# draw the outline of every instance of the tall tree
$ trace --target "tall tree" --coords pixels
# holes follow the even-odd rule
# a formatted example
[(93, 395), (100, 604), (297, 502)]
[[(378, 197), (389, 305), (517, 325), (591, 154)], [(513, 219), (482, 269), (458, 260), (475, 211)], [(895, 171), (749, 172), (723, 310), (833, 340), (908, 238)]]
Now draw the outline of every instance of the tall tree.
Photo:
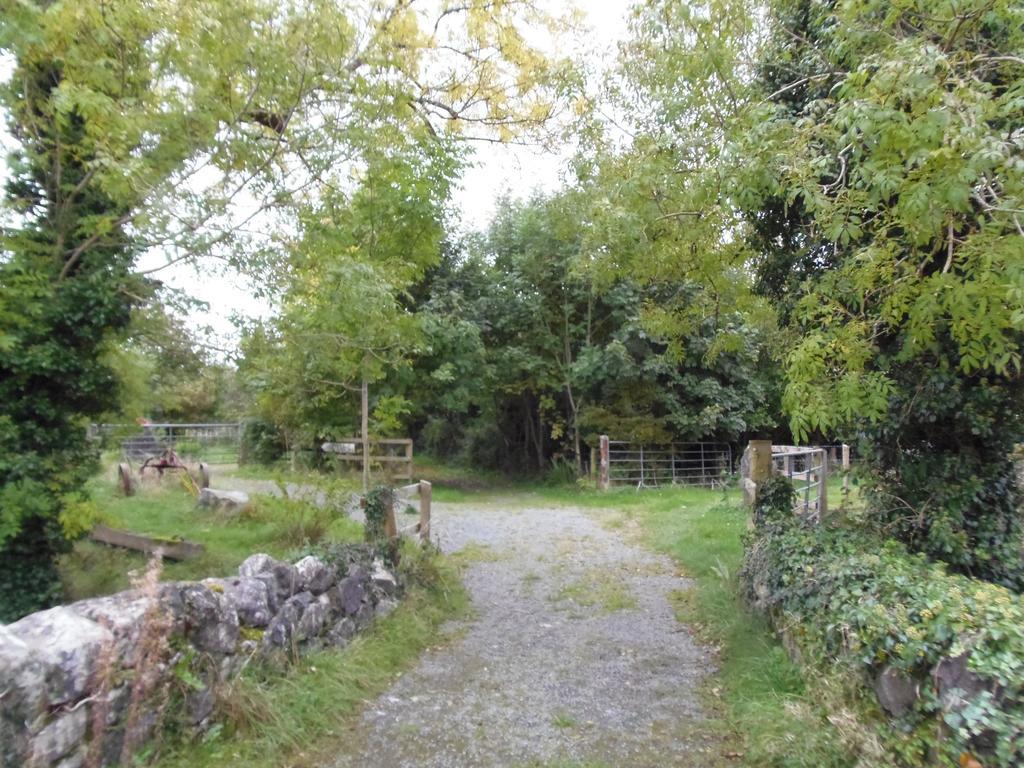
[[(636, 17), (634, 49), (648, 54), (623, 64), (628, 84), (661, 134), (645, 125), (634, 147), (667, 170), (647, 198), (653, 202), (668, 187), (700, 221), (733, 217), (703, 242), (695, 256), (680, 254), (667, 269), (683, 269), (707, 285), (702, 269), (717, 258), (757, 275), (757, 288), (777, 305), (790, 339), (784, 402), (794, 434), (859, 436), (871, 470), (872, 508), (878, 522), (913, 546), (969, 572), (1010, 583), (1019, 579), (1020, 515), (1009, 450), (1021, 438), (1024, 230), (1022, 226), (1024, 36), (1020, 6), (999, 0), (830, 3), (778, 0), (761, 9), (741, 0), (712, 0), (698, 4), (661, 0), (645, 6)], [(665, 261), (643, 252), (640, 269), (661, 270)]]

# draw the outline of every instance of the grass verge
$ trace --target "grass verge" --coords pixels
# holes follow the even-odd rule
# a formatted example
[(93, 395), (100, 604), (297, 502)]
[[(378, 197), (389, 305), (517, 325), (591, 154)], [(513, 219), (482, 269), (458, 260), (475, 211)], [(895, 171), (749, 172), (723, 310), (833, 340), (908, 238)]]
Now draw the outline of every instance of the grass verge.
[(442, 623), (467, 614), (469, 602), (457, 569), (438, 554), (412, 563), (414, 580), (399, 608), (341, 651), (321, 651), (305, 657), (285, 670), (249, 669), (224, 691), (217, 706), (223, 722), (198, 743), (179, 746), (156, 763), (161, 768), (211, 768), (226, 765), (244, 765), (248, 768), (278, 768), (317, 765), (357, 743), (360, 736), (357, 714), (365, 701), (382, 693), (427, 648), (437, 644)]
[(721, 738), (736, 745), (721, 751), (732, 766), (739, 757), (745, 765), (785, 768), (839, 768), (856, 764), (848, 739), (826, 713), (823, 704), (839, 692), (824, 690), (832, 682), (822, 679), (810, 687), (803, 671), (789, 657), (766, 622), (749, 611), (739, 596), (737, 578), (743, 551), (742, 539), (747, 527), (747, 512), (738, 503), (737, 495), (698, 490), (658, 491), (649, 502), (635, 507), (635, 518), (648, 545), (673, 557), (694, 583), (694, 588), (673, 595), (678, 619), (694, 628), (701, 640), (718, 647), (719, 674), (709, 680), (704, 695), (720, 716)]

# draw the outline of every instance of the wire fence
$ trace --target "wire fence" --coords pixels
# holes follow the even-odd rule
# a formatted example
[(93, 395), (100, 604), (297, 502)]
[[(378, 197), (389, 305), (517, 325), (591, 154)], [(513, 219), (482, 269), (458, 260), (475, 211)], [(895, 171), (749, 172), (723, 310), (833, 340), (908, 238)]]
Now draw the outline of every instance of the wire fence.
[(209, 464), (229, 464), (238, 463), (242, 429), (242, 424), (238, 422), (221, 423), (159, 423), (139, 425), (135, 424), (100, 424), (91, 426), (89, 432), (90, 438), (98, 442), (102, 450), (120, 450), (123, 459), (136, 463), (161, 454), (169, 448), (173, 449), (183, 461), (201, 462)]
[(728, 444), (709, 442), (677, 443), (654, 445), (608, 440), (608, 481), (610, 485), (640, 487), (657, 487), (671, 485), (710, 487), (721, 487), (727, 483), (733, 468), (732, 450)]

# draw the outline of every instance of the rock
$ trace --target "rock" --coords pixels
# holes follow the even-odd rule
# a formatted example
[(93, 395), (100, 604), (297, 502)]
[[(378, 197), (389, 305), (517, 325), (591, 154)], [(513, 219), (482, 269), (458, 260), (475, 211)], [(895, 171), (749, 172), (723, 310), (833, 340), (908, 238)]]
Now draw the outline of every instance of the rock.
[(295, 629), (295, 639), (300, 642), (306, 642), (316, 638), (322, 633), (327, 617), (327, 610), (324, 603), (318, 600), (311, 602), (305, 609)]
[[(109, 630), (117, 642), (117, 657), (131, 657), (130, 650), (137, 644), (148, 614), (155, 600), (137, 591), (128, 591), (109, 596), (95, 598), (72, 604), (69, 609), (79, 615), (97, 623)], [(169, 603), (157, 616), (161, 619), (167, 619), (168, 629), (175, 623), (171, 607)]]
[(241, 491), (233, 491), (208, 488), (201, 488), (198, 500), (198, 506), (220, 511), (236, 513), (249, 508), (250, 500), (249, 495)]
[(212, 686), (206, 685), (199, 689), (190, 691), (185, 699), (185, 710), (188, 723), (193, 726), (198, 725), (208, 718), (213, 711), (217, 699)]
[(191, 584), (182, 588), (181, 592), (185, 611), (185, 634), (197, 650), (222, 654), (232, 653), (235, 649), (239, 636), (239, 626), (238, 617), (231, 602), (223, 595), (201, 584)]
[(982, 678), (968, 669), (969, 652), (965, 652), (957, 656), (944, 658), (934, 667), (933, 676), (942, 706), (948, 709), (959, 709), (987, 688)]
[(32, 614), (6, 627), (0, 638), (0, 670), (7, 663), (16, 662), (19, 657), (22, 661), (14, 678), (24, 677), (24, 683), (35, 687), (25, 692), (26, 699), (35, 698), (35, 706), (53, 707), (78, 700), (85, 695), (96, 671), (97, 664), (104, 650), (113, 646), (115, 638), (109, 630), (68, 607), (58, 607)]
[(285, 648), (290, 646), (295, 633), (296, 627), (313, 599), (312, 593), (304, 592), (291, 597), (287, 600), (269, 624), (263, 638), (265, 647)]
[(356, 635), (358, 629), (355, 622), (352, 618), (346, 617), (337, 622), (328, 632), (325, 639), (328, 644), (337, 647), (342, 647), (348, 644), (352, 638)]
[(373, 569), (370, 575), (371, 582), (375, 588), (385, 595), (390, 596), (396, 595), (398, 585), (396, 577), (391, 572), (386, 569), (381, 561), (375, 560), (372, 566)]
[(294, 564), (298, 575), (298, 590), (303, 591), (311, 591), (315, 596), (325, 592), (334, 584), (337, 574), (337, 568), (314, 556), (307, 556)]
[(242, 577), (253, 578), (265, 573), (271, 573), (278, 561), (269, 555), (264, 553), (256, 553), (245, 559), (239, 567), (239, 575)]
[(374, 611), (375, 617), (380, 618), (386, 617), (398, 607), (398, 602), (393, 598), (385, 598), (379, 601)]
[(242, 577), (256, 578), (266, 583), (270, 591), (269, 600), (272, 612), (276, 613), (280, 605), (297, 592), (303, 591), (299, 589), (300, 579), (297, 569), (290, 564), (281, 562), (265, 554), (261, 553), (246, 559), (239, 568), (239, 572)]
[(366, 596), (365, 581), (356, 577), (348, 576), (340, 581), (329, 593), (336, 612), (342, 614), (350, 616), (354, 615), (359, 611)]
[(32, 765), (48, 766), (66, 755), (82, 742), (85, 736), (88, 723), (88, 707), (81, 706), (76, 709), (60, 714), (31, 739), (30, 752)]
[(271, 605), (270, 590), (266, 582), (258, 578), (239, 577), (223, 579), (205, 579), (202, 584), (215, 590), (219, 588), (222, 593), (232, 604), (237, 614), (239, 623), (244, 626), (257, 628), (266, 627), (274, 613)]
[(86, 764), (86, 760), (88, 755), (87, 747), (83, 746), (60, 761), (54, 768), (81, 768)]
[(887, 667), (875, 678), (874, 689), (881, 705), (890, 715), (897, 717), (906, 713), (916, 701), (919, 695), (917, 683), (906, 675), (891, 667)]

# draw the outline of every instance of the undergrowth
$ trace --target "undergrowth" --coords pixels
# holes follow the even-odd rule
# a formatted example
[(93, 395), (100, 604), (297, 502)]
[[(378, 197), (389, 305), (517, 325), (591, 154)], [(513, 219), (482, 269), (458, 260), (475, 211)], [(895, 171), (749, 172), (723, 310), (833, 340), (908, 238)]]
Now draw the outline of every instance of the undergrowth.
[[(362, 540), (362, 526), (346, 517), (338, 506), (319, 507), (304, 500), (255, 495), (249, 509), (231, 516), (197, 507), (195, 499), (170, 477), (160, 485), (144, 485), (136, 496), (121, 497), (106, 478), (96, 478), (89, 487), (104, 522), (113, 527), (162, 538), (182, 538), (204, 545), (205, 553), (189, 561), (164, 563), (164, 577), (169, 580), (193, 580), (233, 573), (244, 559), (258, 551), (282, 558), (306, 545), (324, 541), (357, 542)], [(66, 600), (70, 601), (119, 591), (130, 587), (130, 573), (146, 568), (146, 555), (108, 546), (84, 539), (77, 542), (71, 552), (61, 557), (59, 567)]]

